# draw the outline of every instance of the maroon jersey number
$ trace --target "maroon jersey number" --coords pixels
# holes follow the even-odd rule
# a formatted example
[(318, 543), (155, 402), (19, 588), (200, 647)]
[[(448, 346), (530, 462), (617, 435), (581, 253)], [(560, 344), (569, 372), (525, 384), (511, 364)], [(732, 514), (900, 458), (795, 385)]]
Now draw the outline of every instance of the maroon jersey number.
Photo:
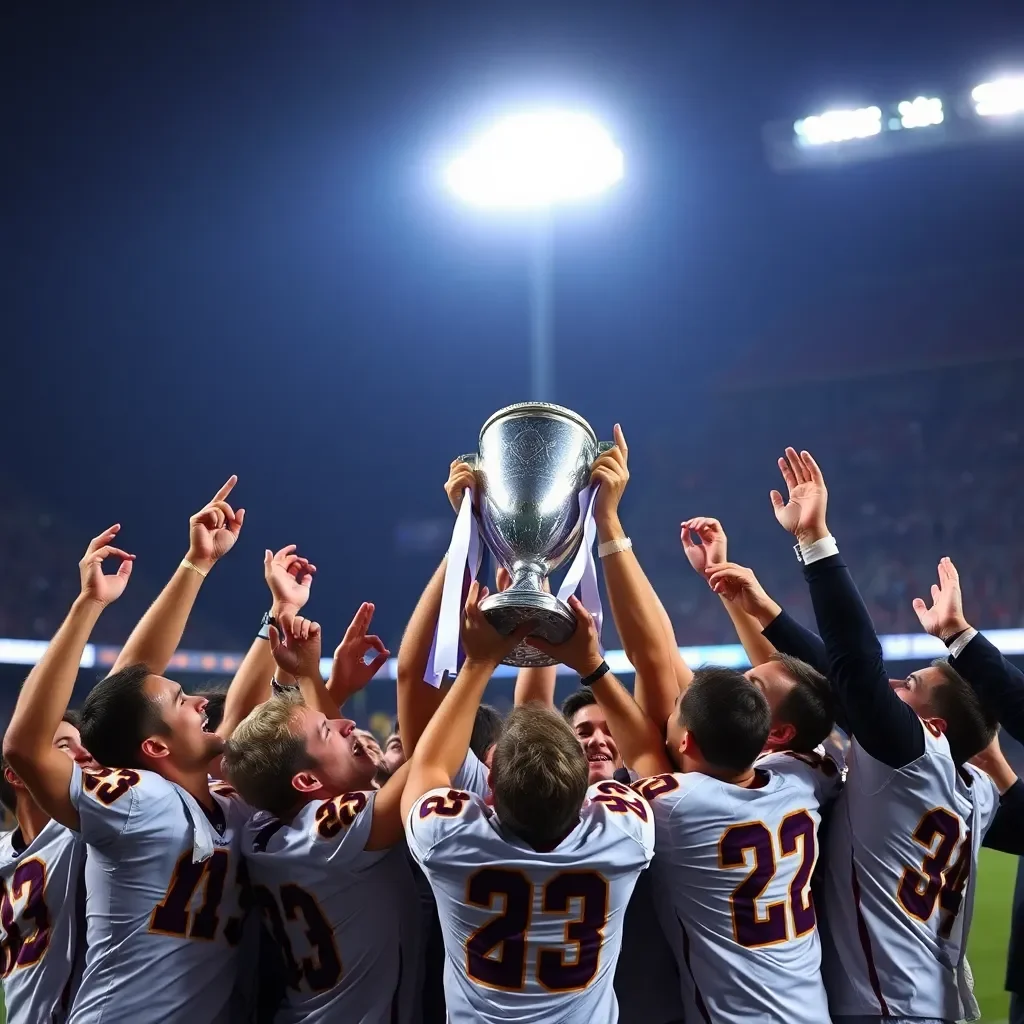
[[(523, 872), (488, 866), (476, 872), (467, 881), (466, 900), (468, 904), (491, 910), (499, 903), (502, 913), (473, 932), (466, 944), (467, 974), (477, 982), (491, 988), (508, 991), (520, 991), (526, 983), (526, 937), (533, 907), (535, 887)], [(586, 988), (597, 973), (608, 912), (609, 892), (607, 881), (599, 873), (588, 871), (566, 871), (552, 877), (543, 887), (541, 902), (543, 912), (565, 914), (576, 900), (579, 910), (576, 919), (565, 924), (564, 947), (540, 949), (537, 954), (536, 979), (545, 989), (555, 992), (577, 991)]]

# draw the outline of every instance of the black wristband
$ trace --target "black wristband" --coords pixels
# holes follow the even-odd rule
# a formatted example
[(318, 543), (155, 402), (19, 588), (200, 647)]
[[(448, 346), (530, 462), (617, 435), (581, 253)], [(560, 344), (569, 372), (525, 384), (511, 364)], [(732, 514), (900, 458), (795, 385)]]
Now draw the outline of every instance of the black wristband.
[(971, 628), (969, 627), (955, 633), (943, 640), (944, 645), (949, 648), (962, 636)]
[(269, 611), (264, 613), (261, 623), (260, 629), (255, 637), (258, 639), (269, 639), (269, 625), (277, 625), (276, 620)]
[(603, 660), (596, 670), (586, 677), (581, 677), (580, 686), (591, 686), (610, 671), (610, 667), (606, 661)]
[(282, 695), (289, 692), (297, 691), (301, 688), (296, 684), (285, 684), (278, 681), (275, 676), (271, 682), (272, 692), (276, 695)]

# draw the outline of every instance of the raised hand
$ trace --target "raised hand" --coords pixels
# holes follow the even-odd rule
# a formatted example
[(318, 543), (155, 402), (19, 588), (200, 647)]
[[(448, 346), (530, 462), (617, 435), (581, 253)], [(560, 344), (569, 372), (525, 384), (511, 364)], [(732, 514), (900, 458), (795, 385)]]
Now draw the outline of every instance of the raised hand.
[[(331, 673), (327, 686), (328, 690), (340, 705), (349, 697), (365, 687), (387, 661), (390, 653), (379, 637), (368, 633), (375, 608), (372, 603), (364, 602), (357, 611), (342, 640), (334, 652)], [(365, 656), (372, 651), (376, 652), (372, 660), (367, 664)]]
[(321, 628), (319, 623), (290, 613), (284, 613), (277, 626), (272, 624), (269, 629), (269, 638), (271, 650), (276, 663), (282, 671), (297, 678), (320, 679)]
[(709, 566), (704, 570), (704, 575), (713, 591), (758, 620), (765, 627), (781, 613), (781, 607), (765, 592), (751, 569), (732, 563), (723, 563)]
[[(83, 558), (79, 564), (81, 580), (81, 597), (104, 607), (117, 600), (124, 591), (131, 574), (135, 556), (119, 548), (112, 546), (111, 542), (120, 530), (120, 524), (115, 524), (91, 541)], [(115, 557), (121, 560), (118, 570), (113, 574), (104, 574), (102, 564), (105, 559)]]
[(508, 636), (504, 636), (493, 627), (480, 609), (480, 604), (489, 594), (488, 588), (480, 586), (479, 581), (473, 581), (468, 592), (462, 628), (462, 641), (467, 661), (496, 666), (528, 635), (533, 624), (528, 622), (522, 624)]
[(474, 470), (468, 463), (455, 459), (451, 464), (448, 479), (445, 484), (445, 491), (449, 501), (457, 514), (460, 510), (466, 488), (475, 492), (476, 484), (476, 478)]
[(190, 518), (190, 546), (187, 558), (192, 564), (205, 571), (233, 547), (239, 535), (246, 511), (240, 507), (236, 512), (226, 500), (237, 482), (237, 476), (232, 475), (218, 491), (210, 502)]
[[(680, 537), (683, 549), (691, 566), (696, 572), (703, 574), (709, 566), (725, 563), (727, 559), (727, 537), (718, 519), (703, 517), (698, 517), (684, 521), (681, 525)], [(697, 544), (694, 535), (701, 541)]]
[(295, 614), (308, 602), (313, 575), (317, 568), (305, 558), (296, 554), (296, 544), (287, 546), (272, 554), (269, 549), (265, 551), (264, 566), (265, 579), (272, 594), (273, 606), (272, 615), (279, 620), (282, 615)]
[(793, 448), (786, 448), (785, 457), (778, 460), (778, 465), (788, 489), (788, 500), (784, 501), (779, 491), (771, 490), (770, 495), (776, 518), (782, 526), (802, 543), (810, 544), (828, 535), (825, 517), (827, 506), (827, 491), (821, 471), (809, 452), (805, 451), (798, 454)]
[(932, 605), (930, 609), (922, 598), (913, 599), (913, 608), (924, 630), (930, 634), (944, 640), (970, 628), (963, 614), (962, 597), (958, 573), (955, 566), (948, 557), (943, 557), (938, 565), (938, 584), (931, 587)]
[(579, 599), (574, 595), (569, 597), (568, 602), (577, 619), (577, 625), (571, 637), (560, 645), (554, 645), (538, 637), (528, 637), (527, 643), (560, 663), (565, 665), (583, 677), (590, 675), (601, 665), (603, 661), (597, 629), (592, 616)]
[(629, 478), (628, 463), (628, 447), (620, 424), (615, 424), (613, 431), (615, 446), (597, 457), (593, 465), (590, 483), (601, 486), (595, 505), (595, 517), (600, 521), (614, 518)]

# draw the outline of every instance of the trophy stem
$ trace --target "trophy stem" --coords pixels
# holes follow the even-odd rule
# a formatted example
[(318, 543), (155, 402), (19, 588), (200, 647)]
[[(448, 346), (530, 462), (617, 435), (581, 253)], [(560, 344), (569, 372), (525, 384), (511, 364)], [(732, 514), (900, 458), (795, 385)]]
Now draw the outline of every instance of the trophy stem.
[(518, 562), (514, 563), (511, 570), (512, 582), (505, 592), (544, 592), (543, 584), (545, 577), (545, 567), (537, 562)]

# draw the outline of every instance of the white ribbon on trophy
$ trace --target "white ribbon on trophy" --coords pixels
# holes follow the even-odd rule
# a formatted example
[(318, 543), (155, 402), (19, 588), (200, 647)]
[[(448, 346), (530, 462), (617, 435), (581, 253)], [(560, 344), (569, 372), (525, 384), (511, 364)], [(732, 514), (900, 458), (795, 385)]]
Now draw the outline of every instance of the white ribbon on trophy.
[(446, 673), (453, 679), (457, 673), (461, 625), (463, 616), (463, 589), (467, 567), (470, 573), (470, 583), (478, 577), (483, 554), (478, 525), (472, 507), (472, 491), (467, 488), (458, 514), (448, 552), (439, 614), (427, 666), (425, 681), (435, 687), (440, 687)]
[[(448, 551), (439, 615), (429, 656), (425, 681), (435, 687), (440, 687), (447, 673), (452, 679), (457, 674), (463, 606), (463, 594), (467, 567), (470, 582), (476, 579), (482, 563), (483, 551), (478, 523), (472, 509), (472, 492), (467, 488), (459, 511)], [(564, 603), (579, 588), (581, 602), (594, 619), (599, 639), (602, 631), (603, 613), (598, 584), (593, 549), (597, 531), (594, 508), (599, 487), (587, 487), (579, 494), (579, 509), (583, 524), (583, 534), (579, 548), (556, 596)]]
[(583, 524), (583, 534), (580, 546), (557, 594), (558, 599), (564, 602), (579, 589), (581, 602), (594, 619), (599, 641), (602, 633), (603, 613), (598, 584), (593, 549), (597, 528), (594, 516), (594, 508), (600, 485), (586, 487), (579, 495), (580, 514)]

